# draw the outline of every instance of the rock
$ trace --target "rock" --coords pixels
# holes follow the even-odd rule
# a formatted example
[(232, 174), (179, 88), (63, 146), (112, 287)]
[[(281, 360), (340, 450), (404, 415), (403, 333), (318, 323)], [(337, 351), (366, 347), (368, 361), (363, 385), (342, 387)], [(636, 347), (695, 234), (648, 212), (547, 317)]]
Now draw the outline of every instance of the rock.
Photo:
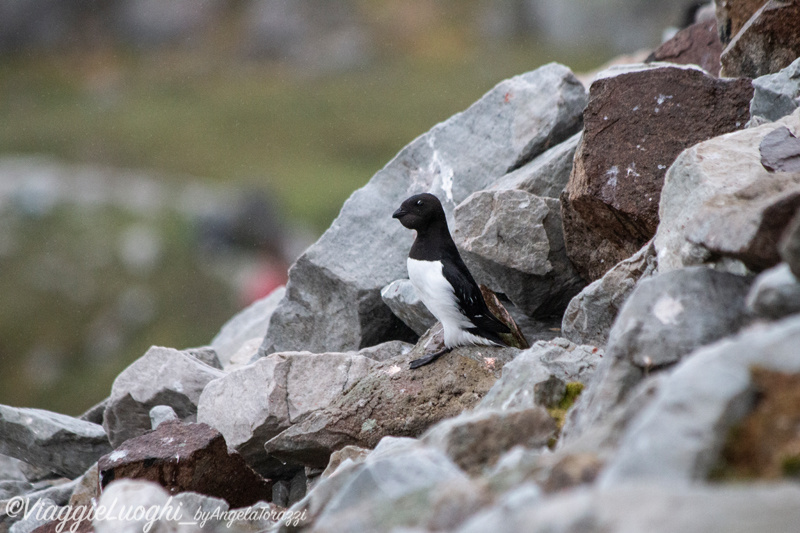
[(17, 408), (0, 405), (0, 453), (14, 457), (22, 461), (44, 467), (65, 477), (72, 478), (80, 475), (102, 455), (112, 450), (102, 426), (63, 415), (39, 409)]
[(331, 453), (347, 445), (373, 448), (385, 435), (417, 437), (439, 420), (452, 417), (477, 404), (496, 381), (496, 373), (520, 351), (513, 348), (498, 348), (477, 346), (457, 348), (432, 364), (413, 370), (408, 369), (409, 363), (423, 354), (439, 349), (442, 329), (438, 326), (424, 336), (410, 353), (387, 360), (372, 367), (369, 373), (327, 407), (312, 413), (267, 442), (265, 446), (267, 453), (282, 461), (300, 463), (312, 467), (324, 468), (328, 463)]
[[(800, 126), (800, 110), (776, 122), (736, 132), (699, 143), (684, 151), (670, 168), (665, 178), (659, 209), (660, 224), (655, 239), (659, 273), (716, 260), (708, 249), (687, 240), (687, 228), (694, 228), (698, 240), (703, 238), (703, 225), (693, 222), (703, 212), (708, 220), (710, 214), (733, 217), (724, 208), (725, 201), (734, 201), (741, 206), (746, 206), (749, 193), (755, 195), (757, 201), (747, 216), (737, 217), (735, 229), (727, 229), (716, 224), (723, 235), (707, 235), (709, 242), (712, 237), (723, 239), (728, 248), (738, 247), (738, 253), (768, 267), (775, 263), (777, 241), (788, 220), (766, 221), (761, 219), (769, 210), (770, 202), (780, 198), (781, 187), (790, 187), (791, 174), (769, 173), (762, 165), (759, 147), (764, 137), (775, 129), (785, 126), (796, 131)], [(782, 212), (779, 201), (771, 210)], [(770, 186), (773, 182), (777, 187), (772, 192)]]
[(160, 405), (152, 408), (149, 413), (152, 429), (155, 429), (162, 423), (169, 420), (179, 420), (179, 418), (175, 412), (170, 406)]
[(567, 339), (577, 344), (584, 344), (605, 347), (608, 340), (608, 336), (619, 310), (638, 282), (652, 275), (657, 267), (655, 249), (652, 239), (637, 253), (617, 264), (600, 278), (587, 286), (571, 300), (563, 316), (560, 333)]
[(221, 371), (202, 363), (186, 353), (169, 348), (151, 347), (144, 355), (125, 369), (115, 379), (104, 415), (103, 425), (114, 448), (129, 439), (143, 434), (151, 429), (149, 410), (158, 405), (166, 405), (172, 407), (180, 418), (184, 419), (195, 416), (201, 392), (209, 382), (224, 375)]
[[(482, 497), (469, 488), (472, 483), (444, 453), (411, 439), (386, 437), (362, 463), (343, 465), (334, 476), (323, 479), (307, 497), (291, 510), (306, 512), (316, 531), (387, 531), (397, 526), (422, 526), (435, 520), (444, 520), (446, 505), (462, 498), (458, 494), (469, 499), (473, 509)], [(461, 509), (462, 520), (466, 510)]]
[(220, 361), (215, 349), (209, 345), (204, 347), (190, 348), (183, 351), (201, 362), (216, 369), (220, 370), (224, 369)]
[(793, 274), (800, 279), (800, 213), (797, 213), (785, 231), (780, 243), (780, 253), (782, 258), (789, 266)]
[(655, 234), (659, 221), (659, 201), (666, 171), (682, 150), (698, 142), (744, 127), (749, 117), (748, 109), (753, 90), (749, 80), (716, 79), (695, 68), (650, 64), (609, 70), (592, 84), (589, 104), (584, 115), (585, 127), (568, 186), (561, 199), (567, 253), (578, 271), (590, 282), (598, 279), (613, 266), (638, 251)]
[(81, 477), (76, 480), (77, 482), (69, 497), (68, 506), (75, 508), (81, 506), (90, 507), (98, 501), (101, 493), (100, 489), (98, 468), (95, 462)]
[(770, 172), (789, 172), (800, 173), (800, 140), (797, 139), (788, 128), (782, 127), (774, 130), (764, 137), (759, 147), (762, 166)]
[(584, 282), (567, 257), (564, 248), (559, 202), (555, 199), (536, 196), (521, 190), (508, 190), (477, 191), (456, 207), (454, 215), (455, 221), (453, 237), (462, 254), (463, 259), (475, 277), (494, 291), (505, 295), (518, 308), (529, 316), (542, 317), (560, 314), (570, 300), (583, 287)]
[[(8, 529), (8, 533), (30, 533), (39, 528), (45, 525), (51, 521), (51, 519), (45, 515), (45, 510), (40, 513), (34, 512), (22, 517)], [(54, 513), (53, 508), (59, 507), (56, 503), (50, 500), (45, 499), (39, 504), (42, 509), (48, 510), (52, 513)]]
[(270, 294), (256, 301), (226, 322), (211, 342), (211, 345), (215, 350), (224, 368), (228, 366), (233, 355), (249, 340), (256, 337), (262, 339), (266, 333), (270, 318), (278, 304), (285, 294), (285, 288), (281, 287), (275, 290)]
[(409, 279), (400, 279), (392, 282), (381, 290), (381, 299), (399, 319), (418, 335), (422, 335), (435, 324), (436, 320), (424, 304)]
[(518, 355), (504, 367), (502, 376), (485, 395), (477, 407), (478, 410), (485, 409), (529, 409), (537, 406), (554, 407), (564, 396), (567, 383), (573, 382), (588, 383), (597, 365), (602, 358), (602, 352), (590, 346), (578, 346), (564, 339), (555, 339), (551, 341), (540, 341)]
[(33, 485), (27, 481), (19, 480), (4, 480), (0, 482), (0, 501), (9, 499), (13, 497), (33, 490)]
[(466, 412), (456, 417), (444, 420), (430, 428), (421, 438), (422, 442), (445, 453), (456, 465), (469, 474), (476, 475), (494, 464), (502, 454), (518, 444), (530, 448), (545, 447), (556, 432), (556, 423), (544, 408), (537, 406), (532, 408), (512, 409), (483, 409), (473, 412)]
[(597, 455), (590, 453), (573, 454), (565, 455), (553, 465), (543, 482), (542, 486), (545, 492), (552, 493), (594, 482), (603, 466), (603, 462), (599, 459)]
[(720, 69), (720, 57), (722, 50), (722, 44), (719, 37), (716, 20), (708, 20), (695, 23), (679, 31), (670, 39), (662, 44), (646, 59), (647, 64), (653, 61), (687, 65), (697, 65), (713, 76), (718, 76)]
[(788, 66), (776, 73), (759, 77), (753, 80), (754, 95), (750, 105), (750, 111), (751, 117), (762, 117), (770, 121), (775, 121), (794, 112), (800, 105), (800, 59), (797, 59)]
[(680, 531), (686, 533), (700, 533), (710, 531), (725, 531), (731, 533), (743, 533), (751, 531), (790, 531), (800, 516), (797, 504), (800, 499), (800, 490), (795, 484), (746, 485), (727, 487), (700, 485), (690, 487), (649, 484), (617, 486), (601, 489), (568, 491), (544, 499), (529, 489), (513, 499), (488, 508), (477, 514), (456, 531), (460, 533), (479, 533), (489, 531), (500, 531), (512, 533), (563, 533), (579, 531), (585, 533), (643, 531), (662, 533)]
[(781, 173), (771, 174), (766, 180), (755, 182), (741, 189), (716, 195), (696, 212), (684, 228), (686, 240), (702, 249), (713, 257), (731, 258), (740, 261), (749, 269), (757, 272), (776, 265), (780, 262), (778, 242), (786, 227), (800, 207), (800, 173)]
[(18, 459), (5, 455), (0, 455), (0, 481), (26, 481), (26, 478), (22, 469), (24, 463)]
[(719, 37), (722, 43), (726, 45), (735, 37), (757, 10), (758, 11), (768, 0), (716, 0), (716, 17), (718, 24)]
[(633, 480), (649, 480), (685, 485), (706, 479), (717, 460), (730, 428), (750, 411), (755, 402), (755, 390), (751, 383), (751, 369), (755, 366), (761, 369), (791, 374), (800, 373), (800, 364), (796, 356), (796, 347), (800, 339), (800, 317), (795, 316), (776, 323), (750, 331), (699, 350), (680, 364), (664, 383), (653, 401), (632, 421), (621, 442), (619, 451), (601, 475), (600, 482), (606, 486)]
[(726, 77), (744, 77), (755, 78), (777, 72), (786, 67), (800, 56), (800, 27), (796, 22), (800, 17), (800, 3), (793, 0), (768, 0), (748, 21), (726, 46), (721, 55), (722, 75)]
[(523, 166), (549, 147), (555, 146), (579, 130), (586, 99), (585, 90), (570, 71), (561, 65), (549, 64), (529, 73), (502, 82), (467, 110), (438, 125), (406, 147), (363, 188), (355, 192), (344, 205), (339, 216), (326, 233), (300, 257), (290, 271), (286, 295), (272, 316), (261, 354), (292, 350), (308, 350), (315, 352), (354, 350), (389, 340), (413, 338), (412, 333), (391, 312), (380, 298), (380, 290), (394, 280), (405, 277), (406, 257), (414, 236), (389, 216), (411, 194), (426, 191), (439, 195), (448, 214), (471, 193), (485, 188), (505, 174)]
[(325, 408), (349, 390), (377, 364), (373, 360), (360, 355), (344, 353), (315, 354), (295, 352), (273, 354), (252, 364), (234, 371), (208, 384), (199, 400), (197, 420), (220, 431), (231, 448), (237, 450), (253, 468), (267, 476), (286, 470), (281, 463), (269, 459), (264, 451), (264, 443), (314, 411)]
[(110, 454), (103, 456), (98, 463), (100, 483), (105, 492), (112, 481), (126, 478), (146, 480), (159, 483), (172, 494), (188, 491), (192, 491), (226, 500), (232, 508), (244, 507), (272, 497), (272, 484), (255, 473), (237, 452), (229, 453), (222, 434), (205, 424), (184, 424), (169, 420), (150, 433), (127, 441)]
[(140, 507), (146, 511), (137, 518), (135, 513), (126, 514), (109, 512), (106, 516), (99, 516), (94, 519), (93, 524), (96, 533), (140, 533), (152, 522), (150, 531), (154, 533), (166, 533), (173, 530), (156, 518), (163, 511), (165, 517), (174, 517), (177, 505), (170, 503), (170, 495), (158, 483), (140, 480), (120, 479), (105, 487), (97, 506), (110, 509), (124, 503), (126, 507), (134, 509)]
[(639, 283), (622, 308), (612, 329), (605, 355), (588, 387), (579, 398), (566, 422), (565, 431), (578, 434), (604, 417), (607, 412), (622, 401), (635, 385), (648, 373), (657, 372), (674, 364), (697, 348), (733, 334), (743, 326), (747, 318), (744, 301), (751, 283), (751, 278), (700, 267), (692, 267), (649, 278)]
[(554, 198), (558, 198), (566, 186), (571, 172), (574, 156), (581, 136), (579, 132), (571, 137), (541, 154), (525, 165), (505, 175), (491, 186), (489, 190), (503, 190), (508, 189), (521, 190), (537, 196)]
[(404, 355), (408, 353), (412, 350), (414, 345), (400, 341), (388, 341), (390, 342), (383, 343), (370, 347), (364, 348), (358, 351), (358, 355), (380, 362), (390, 359), (399, 355)]
[(786, 263), (782, 263), (777, 266), (763, 272), (756, 278), (746, 300), (748, 311), (758, 316), (770, 319), (779, 319), (795, 313), (800, 313), (800, 281), (794, 276)]
[(328, 477), (334, 473), (338, 467), (346, 461), (349, 461), (353, 463), (360, 463), (367, 457), (372, 450), (351, 445), (343, 448), (332, 453), (328, 464), (321, 475), (324, 478)]
[(85, 421), (97, 424), (102, 425), (103, 419), (103, 414), (107, 405), (108, 400), (107, 398), (96, 404), (90, 408), (77, 418)]

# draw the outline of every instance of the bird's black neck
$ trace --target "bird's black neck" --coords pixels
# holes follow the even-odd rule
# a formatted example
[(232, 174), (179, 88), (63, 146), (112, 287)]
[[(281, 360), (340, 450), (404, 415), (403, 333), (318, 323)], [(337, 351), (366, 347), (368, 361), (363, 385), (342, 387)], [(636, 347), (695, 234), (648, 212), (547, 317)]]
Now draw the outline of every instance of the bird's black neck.
[(440, 260), (446, 257), (459, 256), (456, 246), (450, 234), (446, 221), (441, 221), (430, 225), (423, 229), (417, 230), (417, 235), (409, 253), (409, 257), (413, 259), (432, 261)]

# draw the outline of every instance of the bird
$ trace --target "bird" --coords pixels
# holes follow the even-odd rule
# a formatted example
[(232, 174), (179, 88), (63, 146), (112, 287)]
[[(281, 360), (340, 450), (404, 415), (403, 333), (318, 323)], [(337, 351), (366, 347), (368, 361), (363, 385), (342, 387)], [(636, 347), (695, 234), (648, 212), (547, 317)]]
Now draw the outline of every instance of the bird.
[(422, 193), (407, 198), (392, 215), (405, 227), (416, 231), (416, 237), (407, 258), (407, 267), (409, 278), (423, 303), (442, 325), (445, 349), (410, 362), (410, 368), (414, 369), (432, 363), (456, 347), (470, 345), (507, 346), (499, 334), (509, 333), (511, 329), (491, 313), (476, 282), (463, 261), (450, 233), (442, 204), (434, 194)]

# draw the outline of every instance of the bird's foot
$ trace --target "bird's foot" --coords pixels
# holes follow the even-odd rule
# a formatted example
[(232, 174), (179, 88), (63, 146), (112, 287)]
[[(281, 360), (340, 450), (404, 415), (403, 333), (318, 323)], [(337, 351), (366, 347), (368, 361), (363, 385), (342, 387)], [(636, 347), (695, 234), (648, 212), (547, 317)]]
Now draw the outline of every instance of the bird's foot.
[(442, 350), (421, 358), (411, 361), (409, 368), (414, 369), (421, 367), (434, 362), (440, 357), (450, 352), (454, 348), (446, 348)]

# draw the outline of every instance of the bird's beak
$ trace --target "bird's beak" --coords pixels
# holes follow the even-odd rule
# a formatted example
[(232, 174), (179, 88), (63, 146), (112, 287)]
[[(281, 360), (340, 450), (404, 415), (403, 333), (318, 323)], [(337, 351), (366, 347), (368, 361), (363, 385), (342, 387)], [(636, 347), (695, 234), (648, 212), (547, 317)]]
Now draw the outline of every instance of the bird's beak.
[(401, 208), (400, 208), (394, 212), (392, 216), (392, 218), (394, 218), (398, 219), (402, 217), (408, 213)]

